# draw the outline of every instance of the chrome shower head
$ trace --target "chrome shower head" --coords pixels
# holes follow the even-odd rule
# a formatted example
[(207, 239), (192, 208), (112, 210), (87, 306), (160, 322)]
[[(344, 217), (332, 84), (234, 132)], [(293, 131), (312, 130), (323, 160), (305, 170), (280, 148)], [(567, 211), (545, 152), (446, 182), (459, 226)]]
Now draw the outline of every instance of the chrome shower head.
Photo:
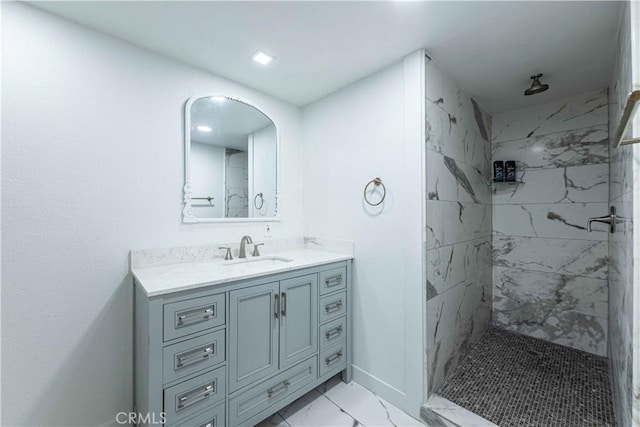
[(549, 87), (550, 86), (546, 84), (542, 84), (539, 79), (544, 75), (540, 73), (541, 74), (533, 75), (530, 77), (533, 81), (531, 85), (528, 89), (525, 90), (524, 94), (525, 96), (532, 95), (546, 91)]

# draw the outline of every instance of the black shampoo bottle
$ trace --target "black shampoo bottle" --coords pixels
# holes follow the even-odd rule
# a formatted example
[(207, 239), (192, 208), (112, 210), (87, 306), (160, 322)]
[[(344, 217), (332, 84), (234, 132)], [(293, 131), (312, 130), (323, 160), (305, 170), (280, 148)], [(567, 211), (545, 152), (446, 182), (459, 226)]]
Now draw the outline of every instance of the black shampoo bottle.
[(494, 161), (493, 164), (493, 171), (494, 181), (500, 182), (504, 181), (504, 162), (502, 161)]
[(517, 181), (516, 180), (516, 162), (512, 160), (505, 162), (506, 176), (506, 181), (513, 182)]

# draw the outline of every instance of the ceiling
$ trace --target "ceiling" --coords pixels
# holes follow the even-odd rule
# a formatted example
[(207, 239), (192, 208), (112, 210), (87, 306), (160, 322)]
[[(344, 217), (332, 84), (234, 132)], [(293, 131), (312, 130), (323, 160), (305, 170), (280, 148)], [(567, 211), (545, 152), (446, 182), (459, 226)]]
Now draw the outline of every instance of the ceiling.
[[(588, 1), (559, 2), (489, 1), (466, 2), (448, 1), (410, 2), (399, 1), (347, 2), (268, 1), (248, 2), (153, 1), (145, 2), (70, 1), (66, 2), (31, 2), (35, 6), (113, 35), (122, 39), (243, 84), (299, 106), (306, 105), (393, 63), (414, 50), (424, 47), (436, 63), (492, 113), (548, 102), (561, 97), (608, 86), (613, 63), (613, 56), (620, 3)], [(550, 91), (526, 99), (521, 95), (529, 83), (529, 75), (544, 72), (543, 82), (551, 85)], [(252, 61), (250, 57), (259, 48), (277, 58), (265, 67)]]
[[(273, 122), (261, 111), (243, 102), (227, 98), (217, 97), (198, 98), (190, 107), (191, 129), (191, 141), (210, 144), (222, 147), (233, 148), (238, 150), (247, 151), (248, 143), (248, 135), (254, 132), (265, 128), (270, 125), (274, 126)], [(208, 126), (212, 130), (207, 132), (198, 130), (197, 126)]]

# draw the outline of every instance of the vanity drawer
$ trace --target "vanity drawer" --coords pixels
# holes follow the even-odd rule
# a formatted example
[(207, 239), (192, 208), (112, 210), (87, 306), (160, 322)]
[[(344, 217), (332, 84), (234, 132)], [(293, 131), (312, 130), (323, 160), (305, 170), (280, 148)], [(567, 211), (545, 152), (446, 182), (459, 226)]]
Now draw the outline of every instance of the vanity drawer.
[(320, 353), (320, 378), (327, 373), (341, 367), (344, 368), (346, 367), (346, 341), (338, 345), (326, 350)]
[(233, 426), (238, 425), (268, 408), (268, 407), (308, 384), (317, 378), (317, 355), (307, 360), (258, 385), (248, 387), (248, 389), (232, 396), (229, 400), (229, 424)]
[(320, 272), (319, 274), (320, 284), (319, 282), (320, 295), (323, 295), (345, 289), (346, 287), (346, 267), (340, 267), (342, 268), (337, 268)]
[(320, 299), (320, 323), (323, 323), (341, 316), (344, 316), (346, 313), (346, 292), (342, 292), (338, 294), (325, 296)]
[(197, 372), (209, 369), (218, 364), (225, 361), (225, 329), (202, 336), (194, 338), (168, 346), (163, 349), (163, 374), (164, 384)]
[(225, 324), (225, 294), (218, 294), (210, 296), (181, 301), (164, 305), (163, 322), (164, 320), (164, 341), (168, 341), (211, 328)]
[(342, 317), (319, 327), (320, 328), (320, 350), (321, 352), (328, 348), (346, 340), (346, 317)]
[(225, 408), (225, 403), (223, 402), (199, 415), (184, 421), (180, 421), (170, 427), (226, 427)]
[(164, 390), (164, 411), (166, 415), (166, 424), (170, 425), (189, 416), (196, 414), (206, 408), (224, 400), (226, 379), (225, 374), (225, 367), (222, 367), (183, 382)]

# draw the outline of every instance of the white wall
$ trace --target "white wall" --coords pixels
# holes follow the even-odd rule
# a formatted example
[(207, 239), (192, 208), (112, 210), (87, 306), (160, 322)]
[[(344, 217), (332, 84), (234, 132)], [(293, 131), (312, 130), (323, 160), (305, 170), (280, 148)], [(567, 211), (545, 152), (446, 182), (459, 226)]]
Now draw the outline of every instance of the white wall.
[[(423, 127), (424, 123), (423, 54), (420, 50), (404, 60), (304, 108), (303, 113), (304, 144), (305, 236), (351, 239), (355, 241), (353, 321), (353, 349), (354, 379), (416, 417), (422, 400), (423, 347), (422, 342), (422, 194), (422, 164), (424, 145)], [(368, 181), (379, 176), (387, 187), (387, 197), (381, 208), (371, 208), (363, 203), (363, 189)]]
[(245, 234), (262, 238), (263, 226), (259, 223), (181, 225), (183, 169), (183, 109), (186, 99), (195, 94), (220, 91), (252, 101), (272, 118), (281, 132), (282, 222), (273, 224), (274, 237), (297, 237), (303, 233), (299, 109), (265, 95), (45, 13), (24, 4), (4, 3), (2, 17), (3, 65), (2, 120), (2, 340), (2, 425), (97, 425), (110, 422), (118, 412), (132, 409), (132, 279), (128, 272), (128, 252), (132, 249), (201, 244), (238, 239)]
[(224, 181), (225, 167), (225, 148), (208, 144), (191, 141), (190, 169), (192, 190), (193, 197), (213, 197), (211, 203), (206, 200), (192, 200), (192, 205), (195, 216), (201, 218), (220, 218), (224, 217), (224, 213), (225, 185)]

